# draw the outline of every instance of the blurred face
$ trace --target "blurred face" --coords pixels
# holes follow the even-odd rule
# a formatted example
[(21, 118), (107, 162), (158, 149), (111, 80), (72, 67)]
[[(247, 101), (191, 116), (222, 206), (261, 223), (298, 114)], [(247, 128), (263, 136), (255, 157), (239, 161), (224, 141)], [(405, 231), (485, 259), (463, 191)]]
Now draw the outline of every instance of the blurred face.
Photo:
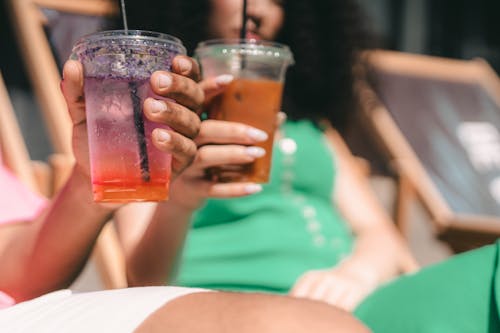
[[(283, 25), (284, 15), (282, 6), (283, 0), (247, 0), (247, 15), (248, 19), (246, 23), (247, 33), (246, 38), (274, 40)], [(242, 14), (243, 0), (211, 0), (212, 8), (212, 12), (209, 21), (209, 30), (211, 38), (239, 38), (242, 25)]]

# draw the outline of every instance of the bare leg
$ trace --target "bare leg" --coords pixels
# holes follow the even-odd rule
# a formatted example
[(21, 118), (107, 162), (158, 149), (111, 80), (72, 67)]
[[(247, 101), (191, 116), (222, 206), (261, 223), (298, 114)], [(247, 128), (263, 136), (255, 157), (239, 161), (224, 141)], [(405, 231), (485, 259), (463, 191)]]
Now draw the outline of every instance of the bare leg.
[(327, 332), (369, 333), (369, 331), (352, 316), (343, 311), (323, 303), (303, 299), (261, 294), (249, 294), (218, 292), (207, 292), (187, 295), (166, 304), (155, 312), (144, 321), (134, 333), (155, 333), (159, 332), (180, 333), (196, 332), (209, 333), (213, 332), (222, 333), (234, 332), (243, 333), (280, 333), (284, 332), (291, 333), (313, 332), (318, 333)]

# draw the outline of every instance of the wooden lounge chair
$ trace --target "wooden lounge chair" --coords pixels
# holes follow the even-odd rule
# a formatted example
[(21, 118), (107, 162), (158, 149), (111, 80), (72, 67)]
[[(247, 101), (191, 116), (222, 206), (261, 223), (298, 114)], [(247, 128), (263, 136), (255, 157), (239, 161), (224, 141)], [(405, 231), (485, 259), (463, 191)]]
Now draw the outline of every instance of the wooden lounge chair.
[(8, 94), (1, 73), (0, 74), (0, 150), (2, 157), (2, 163), (8, 168), (26, 185), (32, 190), (46, 196), (50, 195), (52, 174), (49, 167), (46, 163), (39, 161), (32, 161), (29, 154)]
[[(115, 2), (102, 0), (8, 0), (17, 37), (20, 43), (21, 53), (26, 65), (35, 94), (39, 103), (55, 154), (49, 159), (54, 171), (53, 185), (56, 190), (65, 180), (71, 169), (73, 162), (71, 143), (71, 137), (72, 125), (68, 114), (66, 105), (59, 86), (61, 78), (56, 58), (46, 32), (50, 20), (46, 16), (47, 10), (68, 14), (102, 17), (115, 15), (117, 11)], [(124, 259), (113, 224), (109, 222), (102, 232), (96, 244), (93, 257), (96, 262), (103, 283), (106, 288), (118, 288), (127, 286), (124, 265)]]
[(370, 127), (376, 140), (389, 156), (389, 162), (399, 175), (399, 191), (397, 221), (403, 233), (407, 228), (409, 202), (416, 199), (426, 208), (438, 236), (458, 252), (493, 242), (500, 234), (500, 80), (494, 71), (483, 60), (477, 59), (469, 61), (456, 60), (386, 51), (376, 51), (368, 55), (372, 70), (370, 74), (375, 84), (375, 90), (363, 89), (364, 112), (363, 118)]

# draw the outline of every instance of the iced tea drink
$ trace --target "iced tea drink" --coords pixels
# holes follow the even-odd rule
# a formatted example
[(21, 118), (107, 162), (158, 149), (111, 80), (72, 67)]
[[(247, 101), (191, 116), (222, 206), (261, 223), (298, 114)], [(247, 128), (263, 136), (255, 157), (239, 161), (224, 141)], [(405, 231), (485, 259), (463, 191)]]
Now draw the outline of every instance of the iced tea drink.
[(284, 45), (265, 41), (247, 40), (214, 40), (200, 43), (195, 52), (201, 64), (202, 72), (204, 78), (227, 74), (233, 75), (235, 79), (228, 86), (222, 94), (215, 98), (209, 107), (208, 118), (244, 123), (262, 130), (268, 134), (268, 140), (257, 145), (266, 150), (266, 155), (257, 159), (253, 163), (242, 165), (230, 165), (217, 167), (210, 170), (210, 174), (217, 177), (220, 181), (227, 182), (244, 181), (265, 183), (269, 181), (274, 135), (276, 128), (276, 116), (280, 109), (285, 75), (287, 67), (293, 63), (293, 57), (288, 47)]
[(155, 70), (170, 70), (172, 59), (178, 54), (185, 54), (185, 49), (177, 38), (158, 33), (142, 31), (106, 31), (82, 37), (76, 44), (73, 51), (84, 66), (84, 83), (92, 186), (95, 201), (104, 202), (157, 201), (167, 200), (171, 170), (171, 156), (158, 150), (151, 142), (151, 133), (154, 128), (166, 126), (149, 121), (143, 114), (143, 101), (149, 96), (157, 98), (150, 89), (149, 78)]
[(265, 149), (267, 154), (252, 163), (244, 165), (238, 168), (232, 167), (221, 167), (212, 171), (212, 173), (216, 173), (221, 181), (246, 181), (264, 183), (268, 181), (271, 163), (271, 155), (273, 144), (274, 133), (276, 129), (276, 115), (280, 109), (283, 84), (280, 82), (270, 80), (244, 79), (237, 78), (227, 88), (224, 93), (216, 98), (209, 109), (209, 118), (244, 123), (260, 129), (264, 131), (268, 134), (268, 140), (257, 145)]

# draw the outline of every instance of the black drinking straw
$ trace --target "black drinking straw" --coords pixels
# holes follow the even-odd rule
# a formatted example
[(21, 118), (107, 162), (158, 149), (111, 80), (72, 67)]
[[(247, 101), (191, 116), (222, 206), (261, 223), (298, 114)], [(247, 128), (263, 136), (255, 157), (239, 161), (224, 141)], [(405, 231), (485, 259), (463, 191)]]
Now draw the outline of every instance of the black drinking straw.
[[(145, 134), (144, 123), (142, 115), (141, 100), (138, 94), (138, 89), (137, 82), (132, 81), (128, 84), (130, 91), (130, 95), (133, 107), (133, 111), (134, 125), (136, 131), (136, 135), (138, 144), (140, 161), (141, 175), (143, 181), (148, 182), (150, 181), (150, 177), (149, 164)], [(125, 34), (128, 34), (128, 26), (125, 5), (124, 0), (119, 1), (121, 5), (120, 7), (123, 23)]]
[[(247, 29), (247, 22), (248, 18), (247, 13), (247, 0), (243, 0), (242, 17), (242, 24), (240, 32), (240, 35), (241, 43), (244, 44), (244, 39), (246, 39)], [(241, 69), (244, 69), (246, 66), (246, 58), (244, 54), (242, 54), (241, 61)]]
[(136, 135), (138, 143), (139, 149), (140, 160), (141, 176), (144, 182), (149, 182), (150, 180), (149, 162), (148, 158), (146, 141), (145, 134), (144, 123), (142, 115), (141, 100), (138, 95), (137, 82), (129, 82), (130, 94), (133, 106), (134, 125), (136, 130)]
[(248, 19), (247, 14), (247, 0), (243, 0), (242, 17), (242, 26), (240, 32), (240, 37), (241, 39), (245, 39), (247, 30), (246, 29), (246, 24)]

